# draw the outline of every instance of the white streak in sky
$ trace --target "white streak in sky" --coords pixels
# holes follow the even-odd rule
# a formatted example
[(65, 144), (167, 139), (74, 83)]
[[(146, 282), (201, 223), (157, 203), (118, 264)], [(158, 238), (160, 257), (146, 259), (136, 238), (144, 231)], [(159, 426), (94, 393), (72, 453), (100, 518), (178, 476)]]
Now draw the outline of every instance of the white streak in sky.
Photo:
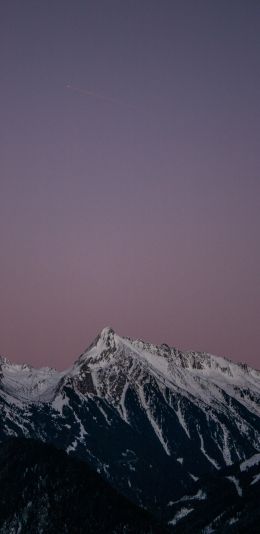
[(66, 88), (69, 90), (84, 96), (91, 97), (101, 101), (108, 102), (121, 105), (130, 109), (136, 109), (132, 106), (131, 106), (120, 100), (100, 94), (93, 91), (90, 91), (67, 83)]

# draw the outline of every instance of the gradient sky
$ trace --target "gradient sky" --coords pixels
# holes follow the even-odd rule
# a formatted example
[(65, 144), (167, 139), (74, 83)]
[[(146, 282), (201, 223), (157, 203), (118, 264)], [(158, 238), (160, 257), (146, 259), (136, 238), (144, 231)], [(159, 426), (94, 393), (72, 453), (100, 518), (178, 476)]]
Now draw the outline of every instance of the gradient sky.
[(259, 241), (260, 217), (260, 0), (0, 0), (0, 247), (0, 353), (15, 361), (64, 368), (69, 366), (102, 328), (109, 324), (120, 334), (154, 342), (207, 351), (260, 367), (260, 250)]

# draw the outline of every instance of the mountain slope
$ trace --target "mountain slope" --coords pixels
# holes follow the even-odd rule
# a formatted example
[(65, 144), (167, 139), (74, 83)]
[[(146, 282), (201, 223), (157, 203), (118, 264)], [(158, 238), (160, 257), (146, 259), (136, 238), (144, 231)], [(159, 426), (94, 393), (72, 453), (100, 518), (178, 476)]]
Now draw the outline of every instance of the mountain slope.
[(164, 531), (164, 526), (157, 526), (147, 513), (139, 509), (120, 495), (113, 489), (84, 463), (72, 458), (51, 446), (34, 441), (16, 438), (0, 445), (0, 483), (1, 487), (0, 506), (0, 534), (9, 534), (13, 532), (23, 534), (33, 534), (82, 533), (147, 534), (160, 533)]
[(168, 503), (171, 510), (172, 518), (168, 523), (175, 527), (176, 532), (191, 534), (195, 532), (207, 533), (208, 532), (233, 533), (258, 533), (260, 522), (260, 454), (258, 453), (242, 463), (226, 468), (214, 475), (208, 475), (201, 478), (201, 480), (194, 484), (193, 491), (189, 494), (174, 502)]
[(206, 473), (217, 473), (220, 469), (242, 460), (252, 455), (258, 450), (260, 442), (260, 373), (244, 365), (204, 353), (183, 352), (165, 345), (157, 346), (120, 337), (111, 329), (105, 328), (88, 349), (84, 352), (70, 369), (61, 373), (49, 369), (35, 370), (27, 366), (16, 366), (3, 359), (0, 370), (1, 441), (16, 435), (35, 438), (52, 443), (85, 460), (106, 477), (109, 482), (133, 500), (168, 518), (169, 514), (168, 502), (178, 498), (189, 491), (192, 482)]

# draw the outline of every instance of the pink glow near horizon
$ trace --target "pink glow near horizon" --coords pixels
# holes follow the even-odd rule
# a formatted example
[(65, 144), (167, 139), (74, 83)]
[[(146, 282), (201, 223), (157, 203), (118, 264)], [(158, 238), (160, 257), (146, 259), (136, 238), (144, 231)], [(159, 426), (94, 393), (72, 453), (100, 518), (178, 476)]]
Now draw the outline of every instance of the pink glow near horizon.
[[(214, 5), (207, 2), (144, 2), (128, 5), (117, 0), (94, 2), (27, 2), (23, 5), (15, 0), (1, 5), (0, 28), (1, 85), (0, 266), (0, 353), (15, 361), (64, 368), (69, 366), (104, 326), (111, 325), (118, 334), (176, 346), (185, 349), (204, 350), (259, 367), (260, 267), (259, 229), (260, 225), (260, 101), (260, 7), (258, 3), (220, 1)], [(68, 81), (74, 86), (103, 97), (93, 98), (67, 89)]]

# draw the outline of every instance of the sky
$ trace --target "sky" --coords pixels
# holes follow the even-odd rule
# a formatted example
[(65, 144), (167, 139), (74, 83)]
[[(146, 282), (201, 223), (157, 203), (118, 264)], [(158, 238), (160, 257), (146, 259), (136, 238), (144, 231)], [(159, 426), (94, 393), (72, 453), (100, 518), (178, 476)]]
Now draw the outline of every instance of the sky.
[(0, 0), (0, 353), (13, 361), (64, 368), (69, 366), (105, 326), (112, 326), (118, 334), (188, 349), (203, 350), (260, 367), (260, 245), (260, 2), (256, 0), (124, 0)]

